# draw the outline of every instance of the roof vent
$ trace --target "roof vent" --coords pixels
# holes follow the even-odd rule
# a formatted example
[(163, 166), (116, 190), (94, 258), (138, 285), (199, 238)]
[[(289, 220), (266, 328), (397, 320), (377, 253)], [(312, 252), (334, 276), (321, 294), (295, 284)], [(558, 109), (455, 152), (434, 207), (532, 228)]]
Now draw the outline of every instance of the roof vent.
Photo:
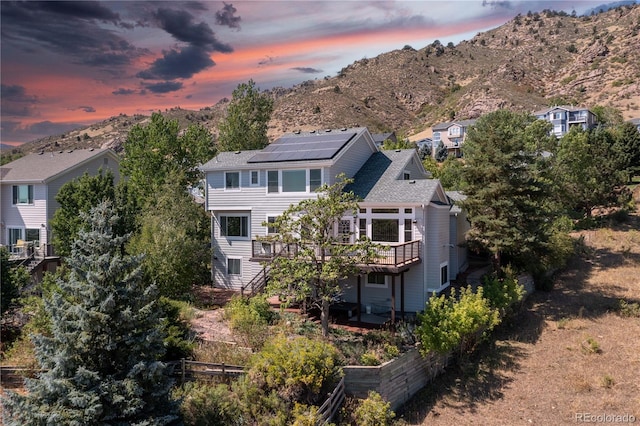
[(242, 152), (240, 151), (236, 151), (235, 154), (239, 154)]
[(347, 131), (347, 128), (346, 127), (344, 128), (342, 128), (341, 131), (344, 131), (342, 132)]
[(61, 150), (57, 153), (62, 154), (63, 152), (63, 150)]
[(67, 153), (71, 153), (74, 151), (72, 150), (68, 150)]
[(316, 132), (315, 130), (311, 130), (310, 133), (313, 134)]
[(296, 131), (295, 129), (294, 134), (300, 134), (301, 132), (299, 129), (297, 130)]
[(401, 152), (401, 149), (396, 149), (395, 152)]
[(325, 132), (328, 132), (326, 133), (333, 131), (330, 129), (326, 129)]
[(43, 155), (44, 153), (44, 151), (39, 151), (38, 155)]
[(409, 182), (408, 180), (409, 184), (414, 184), (417, 182), (414, 180), (409, 180)]
[(94, 148), (93, 147), (89, 149), (90, 152), (94, 151)]

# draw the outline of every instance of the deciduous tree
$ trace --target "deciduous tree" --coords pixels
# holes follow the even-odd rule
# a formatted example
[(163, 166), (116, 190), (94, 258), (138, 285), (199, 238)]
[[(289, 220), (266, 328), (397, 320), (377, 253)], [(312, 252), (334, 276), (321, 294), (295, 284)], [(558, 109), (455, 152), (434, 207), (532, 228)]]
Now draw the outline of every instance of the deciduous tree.
[(226, 118), (219, 125), (218, 143), (220, 151), (231, 151), (261, 149), (268, 145), (269, 141), (267, 135), (268, 124), (273, 110), (273, 99), (264, 93), (260, 93), (253, 80), (249, 80), (249, 82), (240, 84), (233, 92)]
[(265, 224), (275, 229), (277, 233), (264, 239), (292, 247), (288, 255), (278, 256), (272, 261), (269, 291), (293, 297), (297, 300), (308, 300), (320, 308), (323, 335), (327, 336), (329, 332), (329, 308), (331, 301), (342, 293), (341, 281), (358, 272), (359, 265), (370, 263), (375, 257), (375, 245), (365, 238), (356, 241), (352, 244), (343, 244), (344, 238), (349, 236), (336, 234), (336, 224), (345, 217), (352, 218), (354, 213), (359, 211), (356, 196), (351, 192), (344, 191), (345, 185), (352, 181), (341, 176), (337, 182), (330, 186), (325, 184), (318, 191), (318, 197), (306, 200), (291, 206), (272, 223)]

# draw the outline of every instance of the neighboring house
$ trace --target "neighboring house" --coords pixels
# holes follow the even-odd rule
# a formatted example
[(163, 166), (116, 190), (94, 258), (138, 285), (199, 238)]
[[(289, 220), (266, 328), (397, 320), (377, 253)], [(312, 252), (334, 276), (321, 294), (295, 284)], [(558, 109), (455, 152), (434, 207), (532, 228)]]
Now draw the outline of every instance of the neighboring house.
[(115, 180), (119, 179), (119, 159), (111, 149), (86, 149), (84, 150), (43, 152), (38, 154), (30, 154), (0, 167), (1, 200), (0, 217), (0, 243), (10, 248), (11, 253), (17, 256), (32, 255), (37, 259), (43, 259), (47, 256), (53, 256), (54, 252), (51, 246), (51, 232), (49, 223), (58, 207), (55, 197), (62, 186), (73, 179), (80, 177), (86, 172), (94, 176), (100, 170), (112, 170)]
[(375, 145), (379, 148), (381, 148), (384, 143), (384, 141), (389, 140), (393, 142), (393, 143), (397, 143), (398, 141), (395, 132), (392, 132), (388, 133), (383, 133), (373, 134), (371, 135), (374, 141)]
[(432, 127), (432, 145), (434, 149), (433, 155), (435, 155), (435, 151), (441, 142), (447, 149), (449, 155), (453, 155), (456, 157), (462, 157), (462, 146), (465, 140), (468, 127), (475, 124), (476, 120), (472, 119), (470, 120), (462, 120), (437, 124)]
[(559, 138), (565, 135), (573, 126), (579, 126), (584, 130), (594, 128), (597, 124), (596, 116), (588, 109), (583, 107), (561, 106), (557, 106), (549, 108), (532, 113), (539, 119), (548, 121), (553, 124), (552, 134)]
[(636, 126), (636, 127), (640, 133), (640, 118), (632, 118), (634, 119), (630, 119), (629, 122)]
[(206, 209), (212, 213), (212, 241), (213, 245), (212, 278), (216, 286), (239, 290), (250, 288), (264, 280), (268, 273), (268, 262), (280, 251), (275, 245), (258, 241), (256, 236), (267, 236), (272, 230), (261, 223), (272, 221), (292, 204), (317, 196), (315, 190), (322, 184), (333, 184), (341, 172), (355, 180), (348, 188), (361, 198), (359, 213), (345, 217), (336, 224), (336, 233), (351, 234), (351, 240), (364, 236), (384, 245), (380, 258), (370, 265), (363, 265), (366, 274), (353, 277), (344, 283), (343, 302), (353, 307), (359, 321), (364, 313), (389, 313), (394, 320), (397, 311), (402, 314), (422, 311), (429, 297), (449, 286), (452, 279), (467, 267), (465, 250), (456, 245), (464, 240), (464, 213), (451, 202), (438, 180), (429, 179), (415, 149), (379, 151), (366, 127), (310, 133), (287, 134), (260, 151), (222, 152), (201, 167), (206, 175)]

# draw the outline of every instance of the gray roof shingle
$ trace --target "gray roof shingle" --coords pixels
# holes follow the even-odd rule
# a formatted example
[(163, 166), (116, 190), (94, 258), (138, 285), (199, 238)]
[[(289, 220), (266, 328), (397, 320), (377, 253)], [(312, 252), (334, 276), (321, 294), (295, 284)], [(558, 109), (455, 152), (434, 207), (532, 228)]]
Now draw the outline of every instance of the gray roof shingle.
[(354, 176), (354, 182), (345, 189), (350, 190), (365, 202), (378, 203), (427, 203), (431, 201), (438, 186), (438, 181), (431, 179), (423, 179), (401, 180), (401, 174), (415, 154), (415, 150), (399, 150), (397, 151), (383, 151), (374, 153)]
[(14, 161), (6, 164), (0, 168), (0, 176), (3, 182), (45, 182), (59, 175), (67, 170), (71, 169), (96, 157), (109, 153), (115, 156), (114, 152), (108, 149), (86, 149), (84, 150), (46, 152), (37, 154), (29, 154)]

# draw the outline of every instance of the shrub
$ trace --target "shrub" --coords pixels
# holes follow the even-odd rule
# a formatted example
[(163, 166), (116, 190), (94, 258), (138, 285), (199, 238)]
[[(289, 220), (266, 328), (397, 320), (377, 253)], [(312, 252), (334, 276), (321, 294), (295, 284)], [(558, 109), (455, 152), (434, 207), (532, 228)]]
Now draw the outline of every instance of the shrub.
[(309, 406), (295, 402), (292, 414), (293, 419), (292, 426), (316, 426), (319, 422), (321, 418), (318, 407), (314, 406)]
[(421, 351), (424, 356), (431, 351), (446, 353), (458, 348), (461, 354), (473, 349), (478, 339), (478, 334), (483, 335), (493, 329), (499, 322), (499, 314), (497, 310), (491, 307), (489, 302), (483, 295), (483, 290), (480, 286), (475, 294), (470, 286), (461, 290), (459, 300), (455, 297), (455, 289), (450, 296), (441, 295), (430, 299), (423, 313), (418, 314), (420, 325), (415, 329), (422, 346)]
[(354, 411), (353, 416), (356, 424), (360, 426), (386, 426), (391, 425), (395, 414), (390, 408), (390, 403), (386, 401), (375, 391), (369, 391), (368, 397), (360, 402)]
[(518, 283), (515, 273), (510, 266), (504, 268), (501, 278), (496, 274), (492, 274), (483, 278), (483, 294), (489, 302), (492, 308), (497, 309), (500, 313), (505, 314), (515, 304), (521, 301), (524, 296), (524, 287)]
[(268, 325), (274, 320), (276, 314), (272, 311), (268, 302), (265, 296), (258, 296), (248, 299), (238, 296), (233, 298), (227, 305), (225, 309), (225, 314), (230, 322), (230, 328), (243, 339), (245, 344), (254, 348), (259, 349), (264, 343), (268, 334), (267, 329)]
[(166, 351), (164, 358), (166, 360), (175, 360), (192, 357), (195, 345), (188, 321), (193, 318), (193, 309), (187, 302), (173, 300), (165, 297), (160, 297), (158, 306), (164, 313), (162, 323), (166, 336), (164, 340)]
[(181, 404), (180, 408), (185, 425), (212, 426), (224, 424), (225, 425), (240, 425), (244, 424), (241, 414), (241, 410), (239, 402), (225, 384), (211, 384), (199, 382), (188, 382), (182, 387), (173, 392), (175, 397), (181, 400)]
[(368, 351), (361, 355), (360, 359), (360, 363), (364, 366), (376, 366), (381, 364), (381, 360), (380, 360), (375, 352), (371, 350)]
[(323, 389), (333, 385), (339, 376), (338, 353), (334, 347), (327, 343), (302, 337), (288, 338), (283, 335), (279, 335), (264, 344), (263, 349), (252, 358), (249, 374), (253, 381), (266, 390), (275, 390), (284, 400), (311, 403), (316, 402)]

